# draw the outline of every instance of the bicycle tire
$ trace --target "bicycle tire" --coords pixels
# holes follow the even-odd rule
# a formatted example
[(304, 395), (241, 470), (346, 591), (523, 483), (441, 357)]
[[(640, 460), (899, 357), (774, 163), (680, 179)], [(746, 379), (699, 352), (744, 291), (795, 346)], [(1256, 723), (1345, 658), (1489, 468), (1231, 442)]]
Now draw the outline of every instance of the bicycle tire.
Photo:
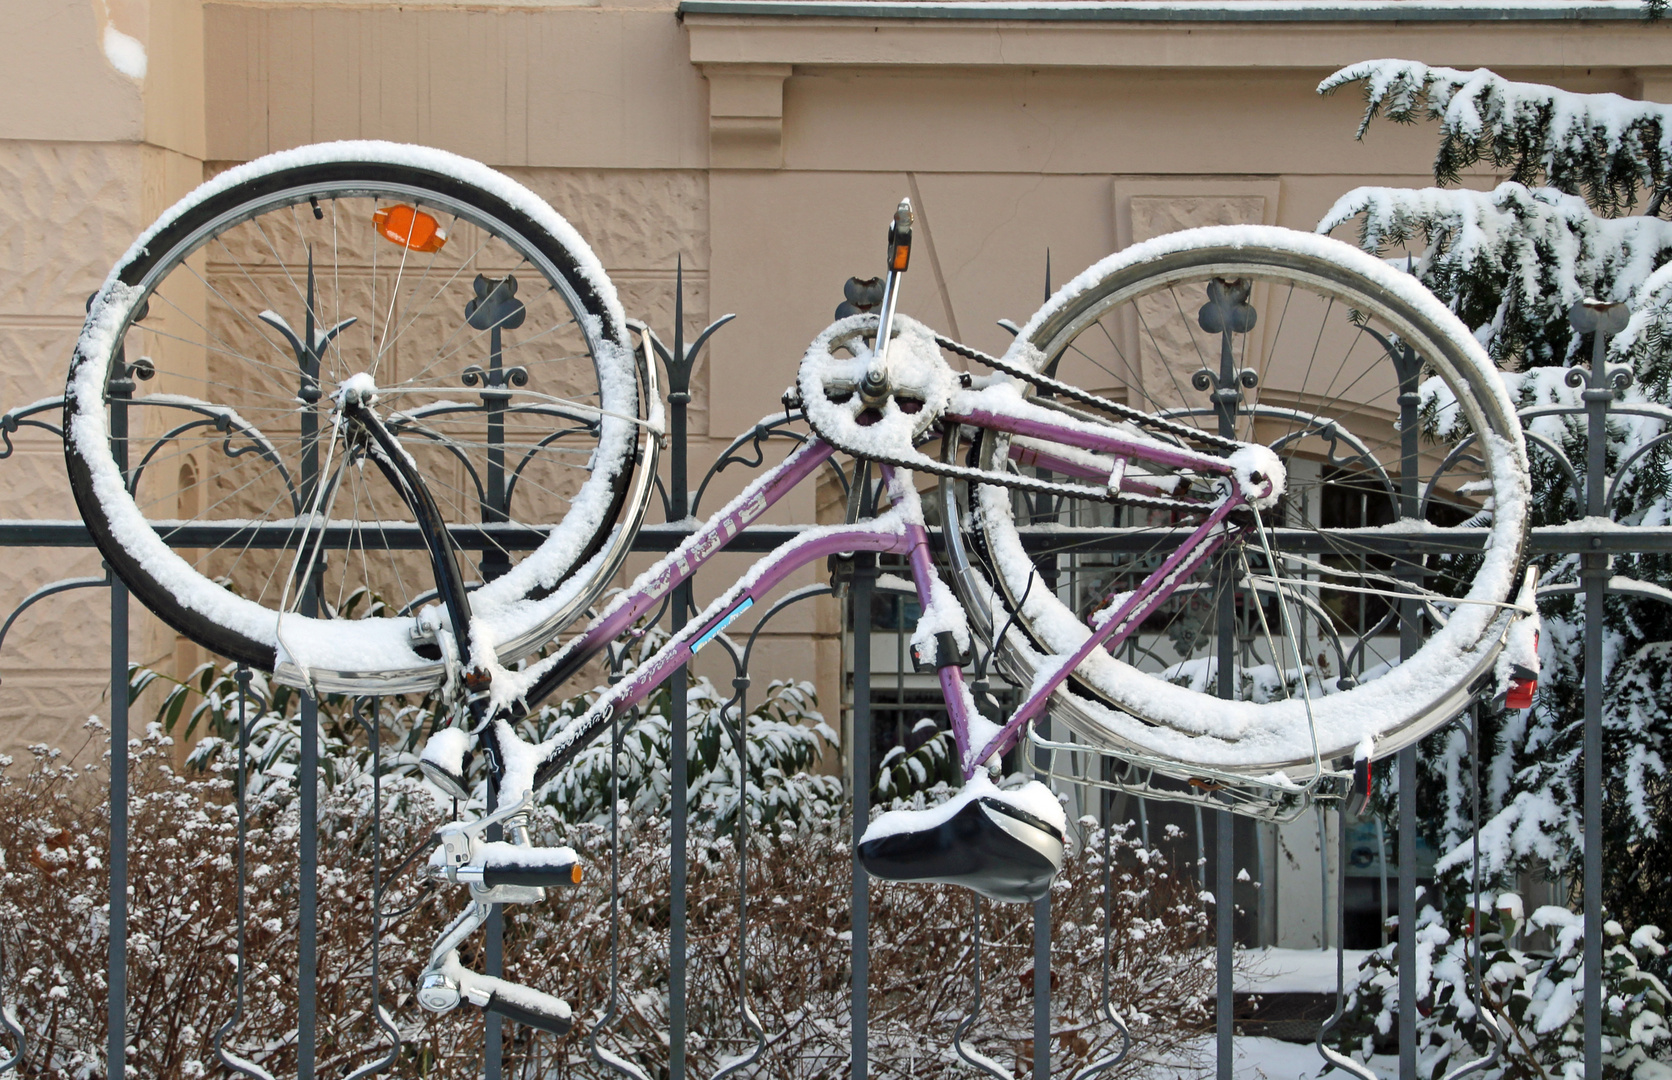
[[(1290, 473), (1285, 502), (1267, 513), (1267, 540), (1285, 538), (1267, 557), (1248, 541), (1224, 578), (1195, 581), (1133, 637), (1119, 658), (1099, 649), (1078, 668), (1051, 708), (1084, 743), (1188, 777), (1196, 770), (1303, 781), (1342, 756), (1391, 753), (1456, 715), (1491, 677), (1517, 586), (1528, 511), (1527, 457), (1513, 406), (1487, 357), (1459, 320), (1409, 276), (1337, 240), (1272, 227), (1195, 229), (1135, 246), (1102, 261), (1057, 294), (1023, 327), (1006, 358), (1171, 419), (1278, 449)], [(941, 485), (948, 522), (954, 581), (988, 639), (1014, 619), (1000, 656), (1009, 678), (1026, 688), (1051, 657), (1070, 653), (1090, 635), (1084, 604), (1116, 579), (1135, 582), (1171, 541), (1140, 513), (1060, 499), (1043, 509), (994, 486)], [(1240, 334), (1204, 330), (1208, 281), (1246, 282), (1254, 326)], [(1412, 532), (1409, 472), (1425, 539), (1474, 543), (1480, 554), (1385, 554), (1390, 538), (1357, 533), (1384, 523)], [(1407, 346), (1423, 366), (1416, 414), (1424, 436), (1414, 454), (1403, 437), (1399, 364), (1411, 361)], [(976, 436), (972, 453), (984, 468), (1013, 468), (1010, 438), (988, 431)], [(1124, 513), (1130, 552), (1123, 558), (1074, 554), (1075, 545), (1116, 532)], [(1230, 701), (1219, 697), (1219, 626), (1226, 610), (1235, 634)], [(1049, 524), (1051, 554), (1026, 553), (1019, 525)], [(1349, 343), (1333, 366), (1317, 367), (1325, 341)], [(1290, 325), (1309, 312), (1318, 319), (1315, 334)], [(1312, 347), (1297, 381), (1298, 356), (1286, 343)], [(1198, 359), (1207, 377), (1185, 389)], [(1211, 394), (1232, 390), (1223, 415)], [(1139, 536), (1146, 527), (1159, 534), (1147, 550)], [(1280, 584), (1262, 580), (1275, 561)], [(1386, 583), (1416, 578), (1423, 588)]]
[(622, 560), (650, 493), (659, 409), (652, 370), (630, 344), (621, 306), (601, 265), (575, 230), (526, 188), (478, 163), (434, 149), (355, 141), (306, 147), (264, 157), (211, 179), (163, 215), (126, 253), (94, 298), (69, 371), (63, 430), (72, 492), (97, 546), (132, 593), (171, 627), (210, 650), (317, 691), (392, 692), (430, 689), (448, 674), (437, 631), (445, 622), (412, 515), (333, 421), (331, 394), (357, 374), (378, 383), (380, 414), (397, 433), (444, 510), (463, 564), (472, 566), (472, 643), (477, 655), (508, 664), (542, 645), (592, 602)]

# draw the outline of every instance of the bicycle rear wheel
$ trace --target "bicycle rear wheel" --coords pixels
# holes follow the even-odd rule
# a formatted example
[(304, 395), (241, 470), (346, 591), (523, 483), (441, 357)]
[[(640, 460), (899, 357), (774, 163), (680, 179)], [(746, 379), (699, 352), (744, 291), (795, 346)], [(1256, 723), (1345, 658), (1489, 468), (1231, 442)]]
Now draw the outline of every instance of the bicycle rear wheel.
[(77, 503), (102, 553), (137, 597), (174, 628), (211, 650), (320, 690), (393, 692), (431, 687), (445, 676), (434, 577), (412, 514), (338, 419), (332, 396), (350, 382), (377, 386), (376, 410), (413, 459), (440, 507), (471, 585), (472, 645), (508, 663), (538, 648), (593, 600), (621, 560), (649, 493), (645, 469), (634, 483), (635, 462), (655, 454), (653, 374), (631, 348), (619, 303), (599, 263), (573, 229), (528, 190), (484, 166), (439, 151), (380, 143), (339, 143), (274, 154), (214, 178), (167, 213), (130, 250), (94, 299), (70, 371), (65, 420), (67, 462)]
[[(1174, 234), (1112, 256), (1049, 301), (1022, 331), (1009, 357), (1059, 379), (1212, 435), (1263, 444), (1277, 452), (1289, 472), (1285, 496), (1112, 654), (1099, 649), (1079, 668), (1052, 708), (1082, 740), (1133, 758), (1175, 763), (1178, 777), (1209, 769), (1257, 778), (1278, 771), (1302, 780), (1333, 759), (1372, 747), (1377, 756), (1407, 744), (1456, 714), (1492, 676), (1516, 588), (1529, 499), (1524, 447), (1512, 405), (1489, 361), (1458, 320), (1410, 277), (1336, 240), (1277, 229), (1217, 228)], [(1065, 497), (1027, 497), (993, 485), (964, 490), (944, 484), (943, 503), (969, 532), (953, 549), (955, 578), (989, 633), (1016, 613), (1004, 655), (1011, 677), (1025, 687), (1052, 657), (1071, 653), (1085, 641), (1095, 609), (1111, 591), (1130, 590), (1183, 539), (1190, 516)], [(988, 431), (974, 435), (973, 453), (983, 468), (1031, 472), (1027, 441)], [(1214, 500), (1212, 486), (1187, 477), (1179, 491)]]

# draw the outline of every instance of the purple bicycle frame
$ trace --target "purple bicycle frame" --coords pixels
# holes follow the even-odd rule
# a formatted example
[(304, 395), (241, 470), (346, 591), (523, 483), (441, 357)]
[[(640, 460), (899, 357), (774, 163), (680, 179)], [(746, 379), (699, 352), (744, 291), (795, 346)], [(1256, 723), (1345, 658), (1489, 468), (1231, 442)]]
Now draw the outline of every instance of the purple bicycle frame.
[[(925, 526), (887, 514), (867, 522), (811, 529), (758, 560), (744, 576), (624, 680), (603, 693), (586, 713), (540, 747), (541, 759), (532, 777), (533, 788), (546, 783), (617, 714), (644, 700), (736, 619), (802, 566), (833, 555), (864, 551), (907, 555), (919, 601), (927, 607), (935, 573)], [(795, 449), (642, 576), (636, 588), (621, 597), (578, 636), (542, 664), (527, 697), (536, 703), (553, 691), (562, 680), (623, 635), (732, 540), (835, 454), (832, 445), (814, 438)], [(1101, 645), (1113, 651), (1236, 531), (1224, 519), (1246, 499), (1234, 486), (1230, 495), (1215, 506), (1191, 536), (1136, 587), (1074, 654), (1060, 658), (1048, 678), (1042, 679), (997, 735), (980, 747), (971, 746), (971, 698), (956, 660), (937, 668), (966, 780), (985, 761), (1013, 745), (1026, 724), (1043, 712), (1051, 695), (1090, 652)], [(1230, 476), (1225, 460), (1184, 450), (982, 410), (947, 417), (952, 421), (1114, 455), (1118, 475), (1130, 459), (1211, 475)], [(1157, 491), (1154, 487), (1115, 476), (1094, 475), (1085, 466), (1029, 449), (1042, 463), (1068, 474), (1120, 485), (1123, 490)], [(500, 715), (484, 734), (493, 742), (514, 737)], [(885, 482), (893, 479), (893, 469), (883, 467)]]

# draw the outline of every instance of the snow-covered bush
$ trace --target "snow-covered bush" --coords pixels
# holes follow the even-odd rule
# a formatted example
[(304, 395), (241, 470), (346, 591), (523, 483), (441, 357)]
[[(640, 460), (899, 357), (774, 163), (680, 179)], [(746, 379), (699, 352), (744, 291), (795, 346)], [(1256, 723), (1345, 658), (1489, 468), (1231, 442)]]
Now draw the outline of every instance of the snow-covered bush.
[[(690, 835), (688, 990), (691, 1075), (712, 1076), (721, 1060), (748, 1048), (737, 1012), (744, 991), (769, 1040), (755, 1076), (835, 1078), (848, 1072), (851, 823), (832, 815), (755, 830), (750, 843), (748, 981), (737, 985), (737, 848), (733, 838), (697, 824)], [(234, 1013), (236, 823), (229, 769), (217, 754), (202, 772), (176, 773), (168, 740), (156, 727), (131, 744), (129, 1076), (168, 1079), (223, 1075), (213, 1055), (213, 1035)], [(108, 809), (98, 794), (103, 767), (71, 768), (40, 747), (28, 769), (0, 768), (0, 982), (30, 1037), (23, 1077), (84, 1080), (103, 1076)], [(950, 1050), (951, 1030), (968, 1005), (968, 893), (956, 888), (871, 884), (871, 1075), (888, 1080), (966, 1077)], [(581, 1023), (564, 1040), (508, 1025), (507, 1076), (528, 1080), (602, 1075), (587, 1059), (586, 1031), (602, 1015), (609, 987), (608, 831), (596, 822), (568, 823), (542, 805), (535, 826), (544, 839), (572, 843), (587, 857), (587, 880), (537, 907), (508, 909), (505, 953), (510, 976), (569, 999)], [(1208, 922), (1188, 870), (1181, 876), (1168, 858), (1117, 835), (1112, 997), (1132, 1027), (1140, 1056), (1178, 1058), (1183, 1042), (1206, 1023), (1213, 969), (1203, 962)], [(481, 1015), (468, 1007), (439, 1018), (416, 1007), (411, 990), (432, 941), (463, 901), (462, 891), (391, 871), (450, 809), (419, 781), (383, 777), (384, 911), (391, 914), (381, 941), (377, 986), (404, 1045), (390, 1076), (462, 1079), (481, 1076)], [(389, 1043), (371, 1014), (372, 790), (370, 774), (345, 769), (321, 797), (318, 1075), (337, 1076), (379, 1057)], [(295, 1073), (298, 833), (294, 787), (279, 774), (250, 789), (247, 985), (242, 1020), (229, 1033), (230, 1046), (280, 1076)], [(624, 815), (621, 854), (621, 1019), (604, 1043), (657, 1075), (666, 1062), (669, 826), (666, 817)], [(1086, 848), (1073, 852), (1053, 892), (1053, 1057), (1066, 1074), (1110, 1049), (1115, 1034), (1096, 1018), (1102, 941), (1101, 838), (1094, 830)], [(1031, 1058), (1031, 907), (987, 904), (984, 914), (985, 1009), (973, 1040), (983, 1053), (1007, 1064)], [(480, 963), (479, 937), (464, 952), (465, 963)]]
[[(747, 716), (749, 812), (755, 826), (833, 816), (841, 799), (840, 779), (814, 771), (836, 738), (818, 711), (811, 683), (773, 681)], [(166, 735), (199, 739), (188, 760), (200, 770), (215, 762), (235, 766), (238, 700), (234, 666), (205, 663), (182, 681), (137, 665), (131, 668), (130, 693), (161, 692), (154, 716)], [(733, 827), (742, 787), (733, 735), (737, 707), (706, 677), (698, 677), (687, 690), (688, 797), (693, 822), (715, 821), (722, 834)], [(668, 690), (664, 688), (622, 721), (618, 792), (633, 814), (661, 814), (668, 811), (672, 748)], [(252, 671), (244, 702), (249, 727), (254, 790), (294, 776), (301, 745), (298, 693)], [(570, 822), (601, 820), (608, 813), (612, 759), (608, 737), (592, 742), (536, 797)], [(327, 694), (318, 708), (322, 781), (329, 787), (370, 769), (371, 747), (361, 719), (370, 715), (365, 701)], [(392, 775), (417, 777), (416, 754), (441, 713), (436, 697), (386, 696), (378, 702), (385, 767)], [(558, 703), (545, 702), (518, 723), (519, 733), (530, 742), (539, 742), (584, 713), (598, 690)], [(650, 631), (623, 660), (626, 672), (664, 640), (665, 633)], [(476, 757), (473, 772), (479, 799), (485, 798), (483, 761)]]
[[(1321, 84), (1321, 93), (1360, 83), (1367, 101), (1360, 137), (1379, 113), (1401, 123), (1427, 118), (1439, 124), (1440, 146), (1432, 168), (1437, 182), (1450, 185), (1477, 164), (1508, 172), (1511, 179), (1489, 190), (1361, 188), (1344, 196), (1318, 225), (1325, 232), (1357, 220), (1363, 246), (1411, 269), (1457, 312), (1506, 372), (1502, 376), (1521, 409), (1552, 405), (1583, 409), (1584, 381), (1569, 386), (1564, 367), (1589, 365), (1592, 338), (1572, 332), (1567, 312), (1579, 299), (1594, 298), (1633, 306), (1632, 322), (1609, 344), (1610, 360), (1631, 365), (1632, 381), (1618, 399), (1640, 414), (1617, 413), (1608, 425), (1607, 466), (1612, 518), (1623, 525), (1661, 526), (1672, 522), (1672, 442), (1659, 443), (1672, 412), (1672, 224), (1660, 219), (1672, 190), (1672, 106), (1506, 80), (1487, 70), (1461, 71), (1402, 60), (1380, 60), (1344, 67)], [(1672, 926), (1672, 685), (1667, 685), (1672, 625), (1672, 591), (1672, 563), (1664, 553), (1640, 552), (1614, 555), (1610, 574), (1638, 584), (1638, 593), (1607, 598), (1604, 656), (1605, 909), (1625, 927)], [(1482, 864), (1491, 888), (1513, 888), (1513, 875), (1530, 869), (1577, 879), (1582, 841), (1583, 605), (1571, 594), (1544, 597), (1541, 686), (1532, 710), (1482, 716)], [(1584, 517), (1585, 418), (1543, 415), (1528, 421), (1536, 525), (1560, 524)], [(1424, 830), (1441, 851), (1457, 848), (1472, 832), (1472, 799), (1463, 734), (1447, 729), (1424, 743)], [(1579, 555), (1543, 556), (1543, 583), (1578, 582)], [(1425, 386), (1427, 414), (1439, 417), (1446, 392)], [(1577, 486), (1547, 447), (1557, 446), (1582, 474)], [(1664, 975), (1666, 961), (1645, 955), (1644, 962)]]
[[(1477, 996), (1504, 1036), (1502, 1059), (1487, 1075), (1495, 1080), (1576, 1080), (1583, 1075), (1583, 918), (1562, 907), (1543, 906), (1526, 918), (1518, 895), (1506, 893), (1488, 899), (1479, 915), (1458, 903), (1447, 904), (1445, 915), (1431, 906), (1421, 911), (1417, 933), (1418, 1033), (1418, 1080), (1430, 1080), (1490, 1050), (1494, 1036), (1476, 1011)], [(1605, 1076), (1619, 1080), (1672, 1080), (1671, 996), (1663, 982), (1643, 967), (1666, 954), (1656, 929), (1648, 926), (1628, 936), (1618, 922), (1605, 922), (1603, 1048)], [(1367, 1058), (1375, 1047), (1390, 1045), (1397, 1025), (1399, 994), (1395, 945), (1388, 945), (1369, 956), (1350, 988), (1347, 1013), (1336, 1033), (1341, 1046)], [(1518, 944), (1528, 930), (1544, 932), (1555, 943), (1552, 950), (1533, 950)], [(1474, 961), (1478, 947), (1481, 988), (1477, 994)]]
[(896, 746), (888, 750), (878, 762), (876, 780), (872, 791), (873, 801), (879, 805), (907, 799), (919, 792), (933, 791), (940, 784), (952, 789), (960, 785), (961, 779), (954, 737), (950, 730), (940, 729), (933, 719), (924, 718), (917, 721), (911, 733), (913, 741), (922, 740), (915, 748)]

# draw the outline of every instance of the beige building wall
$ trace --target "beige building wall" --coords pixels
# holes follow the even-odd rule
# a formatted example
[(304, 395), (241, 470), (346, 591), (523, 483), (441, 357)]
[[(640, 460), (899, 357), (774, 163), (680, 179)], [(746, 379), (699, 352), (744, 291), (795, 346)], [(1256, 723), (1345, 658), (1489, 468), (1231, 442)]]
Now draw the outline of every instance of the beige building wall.
[[(684, 263), (686, 338), (723, 312), (739, 318), (715, 338), (694, 389), (692, 458), (697, 475), (734, 434), (775, 411), (807, 341), (828, 322), (846, 277), (878, 270), (887, 215), (908, 194), (921, 214), (922, 243), (903, 310), (989, 351), (1008, 341), (996, 319), (1024, 320), (1043, 298), (1047, 250), (1057, 283), (1121, 245), (1181, 226), (1256, 220), (1309, 229), (1341, 193), (1363, 183), (1426, 185), (1434, 133), (1383, 125), (1355, 144), (1359, 104), (1352, 93), (1321, 100), (1312, 88), (1339, 65), (1377, 56), (1400, 56), (1635, 96), (1665, 92), (1672, 28), (1627, 21), (1063, 22), (966, 18), (833, 17), (778, 4), (774, 15), (685, 12), (662, 0), (532, 0), (489, 4), (158, 0), (12, 0), (0, 25), (29, 43), (0, 80), (0, 251), (0, 409), (57, 394), (86, 298), (139, 229), (207, 172), (278, 149), (329, 139), (380, 138), (430, 143), (504, 168), (550, 200), (593, 243), (632, 314), (671, 339), (675, 262)], [(106, 693), (106, 593), (89, 589), (50, 599), (24, 616), (0, 652), (0, 753), (36, 741), (78, 746), (77, 726)], [(759, 651), (756, 678), (812, 678), (833, 721), (842, 681), (838, 611), (827, 603), (781, 615)], [(58, 450), (44, 433), (22, 432), (0, 470), (8, 517), (73, 517)], [(47, 580), (99, 571), (90, 552), (10, 552), (0, 583), (0, 613)], [(189, 666), (196, 653), (136, 616), (136, 658)], [(780, 521), (809, 522), (835, 512), (808, 489), (779, 508)], [(697, 583), (698, 601), (712, 597), (744, 560), (730, 556)], [(744, 479), (735, 468), (716, 481), (704, 509), (715, 509)], [(142, 75), (126, 38), (145, 53)]]
[[(14, 0), (0, 18), (12, 55), (0, 84), (0, 390), (0, 408), (8, 410), (59, 394), (87, 300), (141, 228), (202, 179), (204, 152), (203, 22), (197, 0), (114, 0), (89, 3)], [(109, 598), (105, 589), (85, 589), (50, 598), (27, 611), (9, 633), (0, 656), (0, 754), (39, 742), (75, 751), (86, 741), (79, 725), (92, 713), (107, 717)], [(11, 436), (10, 454), (0, 465), (5, 517), (72, 519), (77, 516), (65, 482), (62, 451), (54, 435), (26, 426)], [(0, 607), (7, 613), (31, 591), (57, 579), (101, 575), (100, 560), (91, 550), (8, 550), (0, 576)], [(175, 642), (147, 618), (135, 616), (136, 655), (172, 656)], [(82, 760), (97, 760), (97, 745), (85, 750)], [(55, 425), (59, 417), (48, 412), (37, 418)]]

